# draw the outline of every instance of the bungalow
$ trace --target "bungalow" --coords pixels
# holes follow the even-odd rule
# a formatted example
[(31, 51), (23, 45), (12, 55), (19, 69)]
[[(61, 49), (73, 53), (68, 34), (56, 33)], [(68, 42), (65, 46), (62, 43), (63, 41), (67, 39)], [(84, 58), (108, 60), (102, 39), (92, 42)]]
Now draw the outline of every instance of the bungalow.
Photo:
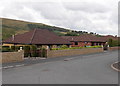
[(102, 38), (103, 37), (98, 37), (93, 35), (87, 34), (82, 34), (84, 35), (76, 36), (62, 36), (62, 38), (66, 39), (72, 43), (71, 47), (79, 47), (90, 46), (103, 45), (107, 42), (107, 41)]
[(37, 45), (38, 47), (42, 47), (49, 48), (47, 47), (52, 48), (50, 47), (54, 48), (58, 47), (60, 45), (68, 45), (69, 46), (71, 44), (68, 40), (64, 39), (63, 38), (58, 36), (52, 32), (51, 32), (47, 30), (39, 29), (35, 29), (33, 30), (32, 30), (23, 34), (14, 35), (11, 37), (5, 40), (2, 41), (3, 45), (7, 44), (20, 45)]

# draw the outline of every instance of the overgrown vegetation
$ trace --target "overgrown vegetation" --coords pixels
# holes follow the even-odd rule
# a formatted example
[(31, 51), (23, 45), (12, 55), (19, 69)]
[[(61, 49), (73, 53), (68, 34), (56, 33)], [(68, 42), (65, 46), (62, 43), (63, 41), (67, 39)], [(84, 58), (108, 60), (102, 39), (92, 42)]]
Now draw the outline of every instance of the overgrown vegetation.
[(115, 40), (110, 39), (109, 38), (108, 43), (110, 47), (120, 46), (120, 40)]

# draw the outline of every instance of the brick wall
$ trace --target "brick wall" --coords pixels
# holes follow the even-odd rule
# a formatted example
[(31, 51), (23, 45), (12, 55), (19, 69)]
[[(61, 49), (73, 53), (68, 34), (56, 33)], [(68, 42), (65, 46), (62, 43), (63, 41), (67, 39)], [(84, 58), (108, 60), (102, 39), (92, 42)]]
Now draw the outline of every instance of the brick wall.
[(116, 50), (120, 50), (120, 47), (109, 47), (110, 52), (111, 51)]
[(76, 55), (87, 54), (94, 53), (103, 52), (103, 49), (101, 48), (85, 48), (83, 49), (79, 49), (65, 50), (48, 50), (47, 53), (47, 58), (57, 57), (68, 56), (72, 56)]
[(2, 56), (0, 58), (0, 63), (4, 63), (15, 62), (19, 62), (24, 60), (24, 51), (20, 50), (22, 51), (16, 52), (4, 52), (0, 53), (0, 56), (2, 53)]

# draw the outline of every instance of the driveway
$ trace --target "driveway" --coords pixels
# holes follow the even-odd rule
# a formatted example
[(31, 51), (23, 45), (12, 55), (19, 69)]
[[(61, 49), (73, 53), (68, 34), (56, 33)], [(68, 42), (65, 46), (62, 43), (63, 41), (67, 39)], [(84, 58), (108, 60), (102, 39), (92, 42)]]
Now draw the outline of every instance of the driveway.
[(3, 84), (117, 84), (118, 82), (118, 72), (114, 71), (110, 66), (112, 63), (118, 60), (118, 52), (116, 51), (112, 51), (114, 52), (109, 52), (103, 53), (86, 55), (74, 56), (67, 58), (69, 59), (65, 58), (56, 60), (52, 59), (53, 61), (44, 62), (28, 66), (18, 67), (17, 68), (3, 69), (2, 73), (3, 77), (2, 75)]

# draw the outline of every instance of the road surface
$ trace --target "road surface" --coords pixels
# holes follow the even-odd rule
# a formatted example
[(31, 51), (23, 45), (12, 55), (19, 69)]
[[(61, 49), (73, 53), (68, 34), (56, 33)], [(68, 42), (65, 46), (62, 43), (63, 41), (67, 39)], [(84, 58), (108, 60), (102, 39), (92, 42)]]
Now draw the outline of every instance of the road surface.
[(117, 72), (110, 67), (110, 65), (114, 62), (118, 60), (118, 53), (117, 51), (113, 51), (113, 52), (100, 53), (96, 54), (84, 55), (76, 56), (72, 56), (67, 59), (67, 58), (60, 59), (56, 60), (50, 61), (44, 63), (40, 63), (28, 66), (19, 67), (15, 68), (5, 69), (2, 70), (2, 79), (3, 84), (117, 84), (118, 82), (118, 72)]

